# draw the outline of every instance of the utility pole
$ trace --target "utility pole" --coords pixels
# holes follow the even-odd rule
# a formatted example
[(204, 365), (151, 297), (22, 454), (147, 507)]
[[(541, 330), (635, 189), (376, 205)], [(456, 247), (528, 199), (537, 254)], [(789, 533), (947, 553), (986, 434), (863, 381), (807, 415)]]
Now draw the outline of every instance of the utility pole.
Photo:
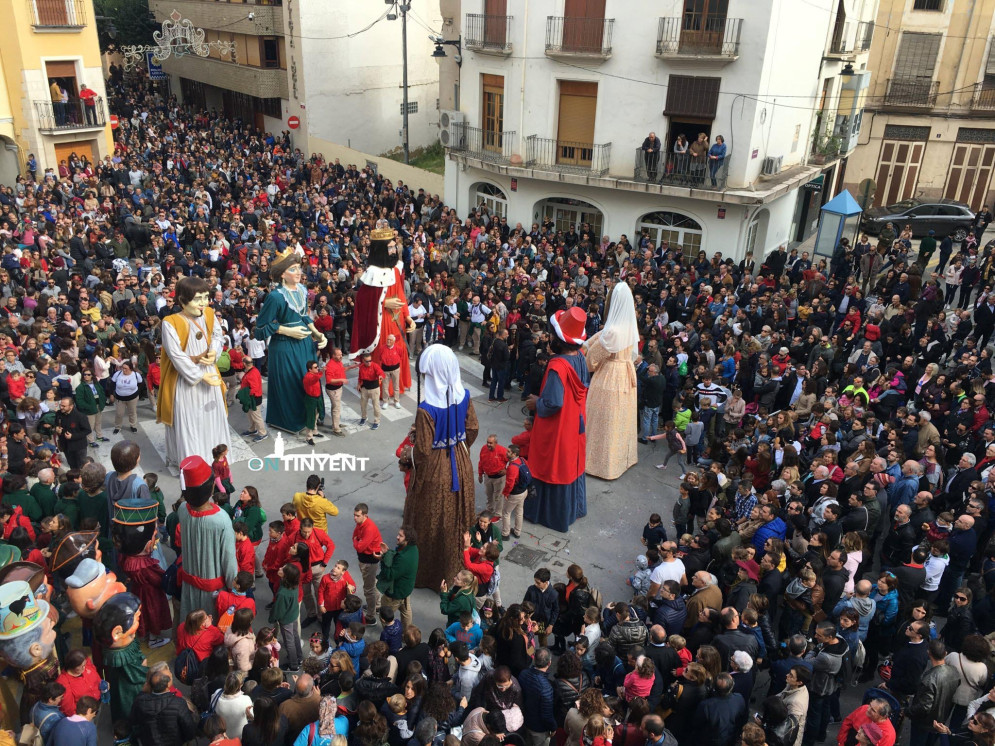
[(398, 7), (401, 13), (402, 23), (403, 86), (403, 101), (402, 105), (403, 119), (403, 147), (404, 163), (409, 164), (409, 123), (408, 80), (407, 32), (407, 12), (410, 8), (410, 0), (402, 0)]

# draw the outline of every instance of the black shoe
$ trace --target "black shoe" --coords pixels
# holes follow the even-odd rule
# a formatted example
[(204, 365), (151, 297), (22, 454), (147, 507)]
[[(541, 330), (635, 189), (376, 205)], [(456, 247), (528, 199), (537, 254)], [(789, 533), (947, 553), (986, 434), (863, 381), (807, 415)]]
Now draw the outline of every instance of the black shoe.
[(316, 616), (312, 616), (304, 619), (301, 623), (302, 628), (307, 627), (313, 624), (317, 624), (319, 620)]
[(129, 427), (130, 431), (134, 433), (137, 433), (137, 428), (135, 427)]
[(500, 398), (496, 400), (499, 403), (505, 403), (509, 400), (506, 398)]
[(485, 380), (481, 382), (483, 386), (490, 386), (491, 381), (487, 380)]
[(642, 444), (648, 444), (649, 442), (647, 439), (643, 438), (638, 438), (638, 442)]
[(256, 435), (256, 431), (252, 430), (248, 430), (241, 433), (241, 436), (244, 437), (255, 435)]
[(271, 603), (266, 604), (265, 609), (268, 610), (272, 609), (274, 606), (274, 602), (269, 602)]
[(306, 443), (311, 446), (314, 446), (315, 444), (314, 440), (312, 438), (308, 438), (307, 440), (306, 438)]

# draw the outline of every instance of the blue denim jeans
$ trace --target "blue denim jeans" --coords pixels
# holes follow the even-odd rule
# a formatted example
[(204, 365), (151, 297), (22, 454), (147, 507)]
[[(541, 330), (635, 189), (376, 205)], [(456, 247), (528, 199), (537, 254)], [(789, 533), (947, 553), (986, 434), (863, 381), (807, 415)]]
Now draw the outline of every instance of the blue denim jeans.
[(657, 434), (659, 415), (659, 409), (656, 407), (643, 407), (641, 411), (641, 436), (645, 439), (653, 435)]
[(506, 371), (503, 369), (493, 369), (491, 376), (491, 381), (489, 391), (489, 399), (500, 399), (504, 398), (505, 381)]

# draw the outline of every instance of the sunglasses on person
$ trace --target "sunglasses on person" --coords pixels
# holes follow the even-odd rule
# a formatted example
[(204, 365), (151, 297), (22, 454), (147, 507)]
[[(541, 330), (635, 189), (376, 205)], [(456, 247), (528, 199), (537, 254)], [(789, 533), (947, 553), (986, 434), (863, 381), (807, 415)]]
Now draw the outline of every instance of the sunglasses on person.
[(955, 594), (954, 599), (958, 601), (962, 601), (966, 602), (968, 600), (966, 596), (962, 595), (956, 595)]

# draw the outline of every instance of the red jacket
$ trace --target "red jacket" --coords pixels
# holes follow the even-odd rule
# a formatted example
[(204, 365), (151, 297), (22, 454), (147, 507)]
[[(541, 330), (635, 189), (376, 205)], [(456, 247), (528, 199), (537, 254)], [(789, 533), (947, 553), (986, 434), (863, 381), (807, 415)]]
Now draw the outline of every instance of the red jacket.
[(268, 575), (272, 573), (274, 578), (277, 571), (287, 563), (289, 555), (289, 548), (292, 543), (290, 535), (285, 532), (278, 541), (269, 541), (262, 563), (262, 566)]
[(471, 547), (464, 550), (463, 555), (464, 566), (474, 574), (480, 586), (485, 588), (489, 583), (494, 572), (494, 564), (482, 556), (479, 549)]
[(306, 540), (299, 530), (293, 541), (307, 544), (310, 556), (310, 564), (323, 563), (327, 565), (331, 560), (334, 553), (335, 545), (326, 532), (314, 527)]
[[(868, 704), (858, 708), (845, 718), (838, 734), (838, 746), (844, 746), (851, 731), (857, 731), (865, 724), (872, 722), (867, 715)], [(896, 741), (896, 735), (893, 724), (888, 718), (877, 723), (883, 733), (883, 738), (876, 746), (894, 746)]]
[(505, 486), (502, 494), (506, 497), (511, 495), (519, 476), (519, 465), (525, 460), (520, 456), (507, 464)]
[(84, 696), (90, 696), (100, 701), (100, 691), (99, 687), (101, 679), (89, 657), (84, 664), (84, 670), (82, 676), (73, 676), (64, 670), (55, 681), (65, 687), (66, 691), (60, 707), (65, 716), (75, 715), (77, 701)]
[(261, 374), (258, 368), (254, 366), (252, 369), (245, 373), (240, 384), (241, 388), (249, 388), (251, 395), (255, 397), (262, 397), (263, 393), (262, 388), (262, 379)]
[(511, 444), (519, 447), (520, 456), (528, 461), (531, 436), (531, 430), (527, 430), (511, 438)]
[(352, 585), (355, 589), (356, 583), (346, 570), (338, 581), (333, 580), (330, 573), (326, 573), (322, 578), (319, 584), (317, 604), (327, 611), (339, 611), (348, 593), (347, 586)]
[(198, 632), (194, 635), (187, 635), (185, 623), (181, 623), (177, 629), (176, 654), (188, 648), (194, 651), (199, 661), (203, 661), (210, 656), (215, 647), (224, 643), (224, 636), (220, 629), (212, 624), (211, 626)]
[(36, 540), (36, 535), (30, 521), (23, 513), (21, 506), (15, 506), (13, 514), (8, 520), (4, 526), (3, 535), (4, 540), (8, 540), (12, 532), (15, 527), (21, 527), (26, 530), (32, 542)]
[(308, 372), (304, 374), (303, 383), (303, 388), (306, 395), (311, 397), (318, 398), (322, 396), (322, 376), (320, 372)]
[(496, 445), (492, 451), (486, 444), (481, 448), (478, 466), (478, 475), (493, 475), (505, 472), (507, 464), (507, 450), (504, 446)]
[(249, 538), (242, 540), (236, 540), (235, 547), (237, 566), (238, 571), (245, 571), (250, 573), (254, 573), (255, 559), (255, 547)]
[(226, 589), (219, 592), (216, 601), (216, 607), (217, 615), (214, 619), (219, 619), (229, 608), (234, 607), (234, 612), (244, 608), (250, 608), (255, 616), (256, 610), (255, 601), (247, 596), (238, 594)]
[(381, 534), (375, 523), (368, 518), (362, 523), (355, 526), (352, 538), (353, 546), (358, 555), (371, 555), (380, 552), (382, 540)]

